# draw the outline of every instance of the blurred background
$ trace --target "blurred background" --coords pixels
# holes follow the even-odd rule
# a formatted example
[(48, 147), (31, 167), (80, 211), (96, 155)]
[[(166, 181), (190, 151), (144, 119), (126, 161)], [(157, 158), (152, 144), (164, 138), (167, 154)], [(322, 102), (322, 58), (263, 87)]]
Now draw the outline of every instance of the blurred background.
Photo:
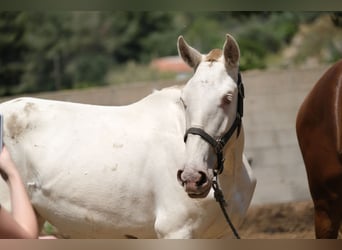
[(102, 105), (125, 105), (136, 101), (149, 94), (153, 90), (177, 84), (184, 84), (193, 72), (177, 56), (177, 37), (182, 34), (189, 44), (205, 54), (214, 48), (222, 48), (226, 33), (232, 34), (239, 44), (241, 53), (240, 67), (246, 92), (244, 117), (245, 139), (245, 152), (250, 161), (258, 182), (242, 233), (243, 238), (313, 238), (313, 208), (307, 182), (306, 174), (295, 131), (295, 122), (298, 109), (307, 94), (320, 77), (333, 63), (342, 58), (342, 12), (171, 12), (79, 11), (7, 12), (1, 11), (0, 16), (0, 102), (20, 96), (27, 95), (43, 98)]
[(38, 92), (80, 88), (165, 79), (181, 78), (180, 70), (162, 70), (155, 58), (177, 56), (176, 40), (179, 35), (183, 35), (192, 46), (205, 53), (215, 47), (221, 48), (226, 33), (232, 34), (238, 41), (241, 51), (241, 70), (296, 67), (335, 62), (342, 53), (342, 12), (171, 12), (136, 12), (114, 11), (109, 12), (81, 11), (6, 12), (2, 11), (0, 15), (0, 96), (5, 96)]

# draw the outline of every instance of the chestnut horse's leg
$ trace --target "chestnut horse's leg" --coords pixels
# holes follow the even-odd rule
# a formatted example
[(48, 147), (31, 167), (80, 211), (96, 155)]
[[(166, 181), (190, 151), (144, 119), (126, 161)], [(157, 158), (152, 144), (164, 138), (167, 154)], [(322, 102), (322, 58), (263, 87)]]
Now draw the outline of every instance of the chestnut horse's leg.
[[(320, 167), (320, 171), (316, 171), (315, 177), (309, 184), (314, 204), (315, 218), (315, 230), (316, 238), (336, 239), (338, 236), (339, 229), (341, 225), (342, 213), (342, 166), (340, 163), (338, 158), (334, 157), (330, 154), (324, 154), (325, 157), (316, 158), (316, 163), (311, 162), (313, 167)], [(325, 165), (322, 160), (322, 159), (325, 159)], [(313, 165), (318, 163), (320, 165)]]
[(314, 200), (315, 218), (315, 234), (317, 239), (336, 239), (338, 236), (338, 232), (340, 227), (341, 219), (340, 211), (338, 207), (337, 201), (317, 200)]
[(326, 133), (321, 132), (317, 133), (313, 130), (303, 129), (297, 132), (299, 145), (301, 149), (306, 169), (309, 187), (314, 205), (315, 230), (316, 238), (337, 238), (342, 216), (342, 166), (339, 155), (335, 148), (333, 143), (329, 142), (329, 138), (326, 137)]

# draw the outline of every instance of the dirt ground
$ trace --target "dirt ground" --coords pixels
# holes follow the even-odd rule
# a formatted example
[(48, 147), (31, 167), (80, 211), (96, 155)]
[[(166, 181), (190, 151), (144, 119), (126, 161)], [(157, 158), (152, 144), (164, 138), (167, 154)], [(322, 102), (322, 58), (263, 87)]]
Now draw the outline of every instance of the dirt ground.
[(240, 238), (247, 239), (315, 239), (314, 231), (313, 210), (313, 205), (312, 201), (301, 201), (299, 202), (293, 202), (277, 204), (273, 204), (253, 206), (249, 208), (246, 219), (239, 230)]

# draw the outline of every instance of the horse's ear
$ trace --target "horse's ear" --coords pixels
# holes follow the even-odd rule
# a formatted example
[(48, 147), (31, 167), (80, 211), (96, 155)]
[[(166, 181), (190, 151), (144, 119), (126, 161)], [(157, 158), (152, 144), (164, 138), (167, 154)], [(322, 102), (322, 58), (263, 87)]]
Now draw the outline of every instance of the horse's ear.
[(187, 44), (183, 37), (184, 36), (179, 36), (177, 44), (179, 54), (185, 63), (186, 63), (191, 67), (195, 69), (196, 69), (202, 59), (202, 55), (198, 51)]
[(238, 67), (239, 63), (240, 53), (239, 47), (236, 41), (231, 35), (227, 34), (226, 35), (226, 40), (223, 47), (225, 62), (227, 67)]

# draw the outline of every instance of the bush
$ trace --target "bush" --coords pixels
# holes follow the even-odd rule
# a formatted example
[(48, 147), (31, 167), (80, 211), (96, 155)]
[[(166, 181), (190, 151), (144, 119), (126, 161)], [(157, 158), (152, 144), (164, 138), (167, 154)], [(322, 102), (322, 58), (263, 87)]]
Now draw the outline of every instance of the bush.
[[(222, 48), (224, 38), (226, 33), (232, 34), (237, 40), (240, 45), (241, 52), (241, 70), (267, 67), (267, 59), (269, 55), (276, 54), (289, 43), (296, 32), (300, 23), (314, 20), (320, 14), (303, 12), (194, 12), (190, 13), (182, 12), (140, 12), (118, 11), (107, 12), (89, 11), (41, 12), (27, 12), (0, 12), (0, 94), (18, 94), (22, 92), (34, 92), (83, 87), (107, 84), (111, 78), (114, 82), (133, 81), (140, 79), (150, 80), (168, 77), (143, 67), (142, 63), (147, 64), (153, 58), (173, 55), (177, 53), (176, 43), (178, 35), (183, 35), (190, 44), (204, 54), (215, 48)], [(339, 16), (335, 12), (335, 24), (339, 23)], [(330, 48), (331, 54), (339, 47)], [(119, 73), (123, 79), (119, 79)]]
[(257, 43), (250, 39), (246, 38), (240, 38), (239, 41), (241, 55), (240, 62), (240, 70), (242, 71), (250, 69), (263, 69), (266, 67), (266, 63), (265, 59), (267, 54), (265, 47), (258, 43)]
[(271, 13), (267, 16), (261, 15), (257, 15), (251, 16), (237, 33), (237, 39), (240, 45), (241, 55), (241, 69), (244, 70), (259, 68), (257, 69), (263, 69), (267, 67), (267, 59), (270, 55), (278, 53), (281, 50), (287, 45), (298, 30), (298, 24), (300, 21), (299, 15), (291, 12), (284, 12), (280, 13)]
[(96, 54), (97, 53), (86, 53), (80, 55), (70, 62), (68, 66), (67, 71), (72, 77), (73, 87), (74, 88), (86, 87), (96, 85), (105, 85), (105, 76), (111, 64), (111, 61), (109, 57), (104, 55), (100, 53)]

